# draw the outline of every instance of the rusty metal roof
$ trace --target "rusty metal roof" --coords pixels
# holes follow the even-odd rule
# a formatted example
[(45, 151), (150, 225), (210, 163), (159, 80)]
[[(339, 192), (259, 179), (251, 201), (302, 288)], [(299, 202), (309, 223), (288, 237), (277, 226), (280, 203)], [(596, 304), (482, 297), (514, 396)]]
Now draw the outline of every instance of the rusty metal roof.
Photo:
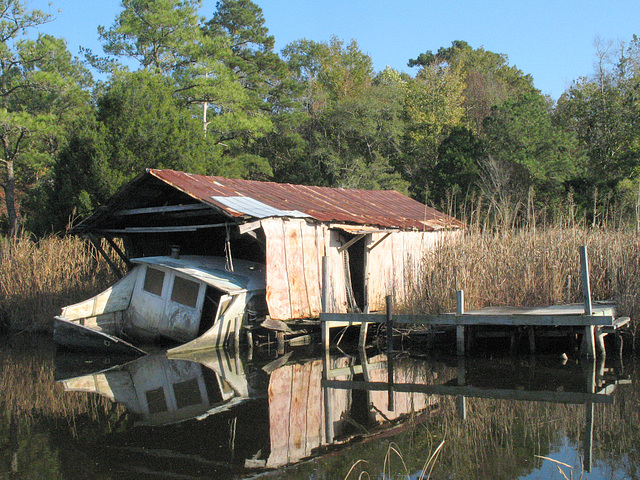
[[(396, 191), (386, 190), (367, 190), (306, 186), (198, 175), (171, 170), (148, 169), (146, 173), (204, 203), (212, 206), (233, 218), (257, 219), (273, 216), (309, 217), (321, 222), (334, 222), (361, 225), (369, 225), (387, 228), (414, 229), (425, 231), (458, 228), (462, 227), (462, 223), (458, 220), (412, 199)], [(246, 197), (251, 200), (242, 201), (237, 197)]]

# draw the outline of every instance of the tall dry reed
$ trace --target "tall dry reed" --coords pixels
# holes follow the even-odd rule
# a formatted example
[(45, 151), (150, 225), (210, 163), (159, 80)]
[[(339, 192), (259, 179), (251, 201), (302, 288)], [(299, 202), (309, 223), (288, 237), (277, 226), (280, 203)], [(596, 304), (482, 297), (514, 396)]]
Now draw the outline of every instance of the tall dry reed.
[(96, 293), (114, 279), (107, 265), (89, 243), (79, 238), (70, 236), (63, 238), (50, 236), (35, 242), (25, 235), (12, 239), (0, 238), (0, 324), (14, 331), (46, 331), (51, 328), (53, 316), (66, 304), (73, 303)]
[(76, 416), (87, 415), (91, 418), (102, 418), (115, 408), (120, 415), (125, 411), (124, 407), (113, 407), (113, 403), (107, 399), (75, 392), (65, 392), (62, 385), (54, 381), (55, 364), (54, 360), (55, 348), (50, 339), (42, 336), (20, 335), (9, 339), (4, 339), (0, 345), (0, 409), (6, 414), (15, 415), (27, 423), (35, 421), (36, 417), (63, 418), (71, 423)]
[(590, 281), (593, 300), (612, 300), (618, 302), (618, 314), (632, 317), (633, 329), (640, 314), (640, 237), (631, 231), (550, 227), (543, 229), (532, 228), (485, 231), (469, 229), (450, 241), (444, 242), (425, 256), (423, 267), (422, 284), (417, 289), (409, 307), (415, 311), (436, 313), (455, 310), (455, 290), (464, 290), (467, 310), (489, 306), (537, 306), (579, 302), (583, 300), (582, 291), (579, 247), (586, 244), (590, 265)]

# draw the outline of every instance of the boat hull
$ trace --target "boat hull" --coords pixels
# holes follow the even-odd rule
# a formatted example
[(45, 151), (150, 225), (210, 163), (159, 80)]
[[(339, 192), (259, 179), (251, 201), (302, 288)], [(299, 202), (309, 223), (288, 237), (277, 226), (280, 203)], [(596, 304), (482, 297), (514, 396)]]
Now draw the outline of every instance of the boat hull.
[(74, 322), (69, 321), (60, 317), (54, 317), (54, 342), (58, 345), (64, 348), (77, 351), (92, 352), (96, 351), (118, 355), (133, 355), (138, 356), (147, 354), (145, 351), (113, 335), (98, 331)]

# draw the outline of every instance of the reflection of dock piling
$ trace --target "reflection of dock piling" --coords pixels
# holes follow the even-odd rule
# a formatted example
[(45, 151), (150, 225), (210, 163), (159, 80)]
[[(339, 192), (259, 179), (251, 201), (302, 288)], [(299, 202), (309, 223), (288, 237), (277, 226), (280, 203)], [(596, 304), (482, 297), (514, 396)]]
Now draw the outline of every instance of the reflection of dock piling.
[[(334, 392), (344, 390), (362, 390), (371, 395), (375, 392), (389, 392), (388, 411), (393, 411), (393, 392), (402, 395), (417, 395), (450, 396), (455, 397), (458, 416), (463, 421), (467, 416), (466, 399), (485, 399), (585, 405), (583, 451), (584, 457), (583, 466), (586, 472), (591, 472), (594, 434), (594, 404), (612, 404), (614, 400), (612, 394), (619, 385), (626, 385), (632, 383), (619, 369), (606, 369), (603, 357), (598, 361), (594, 358), (580, 362), (583, 374), (574, 379), (572, 375), (561, 375), (562, 382), (556, 383), (557, 378), (551, 374), (551, 381), (544, 380), (538, 381), (537, 377), (527, 380), (527, 374), (517, 378), (524, 382), (514, 384), (507, 378), (488, 375), (482, 370), (478, 371), (462, 357), (457, 360), (457, 378), (450, 379), (443, 384), (430, 383), (426, 378), (424, 383), (412, 381), (395, 382), (392, 375), (387, 373), (387, 380), (371, 381), (372, 372), (392, 369), (392, 355), (387, 355), (385, 360), (369, 361), (364, 350), (360, 350), (360, 364), (353, 364), (345, 368), (331, 368), (329, 354), (325, 356), (322, 385), (326, 401), (330, 401)], [(326, 410), (327, 432), (326, 443), (332, 443), (333, 438), (331, 410)], [(362, 374), (364, 380), (353, 380), (354, 375)], [(548, 370), (543, 370), (540, 374), (547, 374)]]
[[(431, 314), (417, 315), (393, 314), (391, 295), (387, 297), (387, 308), (385, 313), (331, 313), (326, 311), (327, 282), (323, 280), (323, 312), (320, 316), (325, 349), (330, 347), (330, 329), (336, 327), (361, 326), (360, 344), (364, 345), (364, 333), (369, 323), (385, 323), (387, 327), (387, 341), (388, 349), (393, 349), (392, 331), (394, 325), (447, 326), (456, 328), (457, 353), (463, 356), (470, 339), (466, 327), (481, 326), (523, 327), (527, 329), (531, 354), (535, 352), (535, 329), (544, 330), (552, 329), (556, 335), (560, 330), (567, 335), (582, 333), (581, 355), (595, 359), (597, 353), (604, 357), (606, 355), (604, 338), (608, 333), (620, 334), (620, 329), (628, 325), (630, 319), (626, 317), (615, 317), (615, 305), (603, 303), (593, 303), (591, 297), (588, 261), (586, 247), (580, 248), (582, 280), (583, 304), (540, 307), (490, 307), (473, 311), (465, 311), (463, 290), (457, 292), (457, 313)], [(328, 279), (328, 262), (323, 260), (323, 279)]]

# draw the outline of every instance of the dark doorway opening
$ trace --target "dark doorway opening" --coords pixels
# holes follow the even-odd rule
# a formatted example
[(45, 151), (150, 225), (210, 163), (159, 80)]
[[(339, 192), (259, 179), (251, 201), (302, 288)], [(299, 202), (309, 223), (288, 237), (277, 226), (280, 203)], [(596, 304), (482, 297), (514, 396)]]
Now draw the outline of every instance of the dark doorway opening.
[(365, 311), (366, 301), (366, 295), (365, 288), (366, 284), (365, 280), (366, 274), (366, 266), (365, 257), (366, 251), (365, 240), (366, 236), (363, 236), (350, 246), (347, 248), (350, 276), (349, 280), (350, 280), (353, 293), (353, 297), (360, 311)]

